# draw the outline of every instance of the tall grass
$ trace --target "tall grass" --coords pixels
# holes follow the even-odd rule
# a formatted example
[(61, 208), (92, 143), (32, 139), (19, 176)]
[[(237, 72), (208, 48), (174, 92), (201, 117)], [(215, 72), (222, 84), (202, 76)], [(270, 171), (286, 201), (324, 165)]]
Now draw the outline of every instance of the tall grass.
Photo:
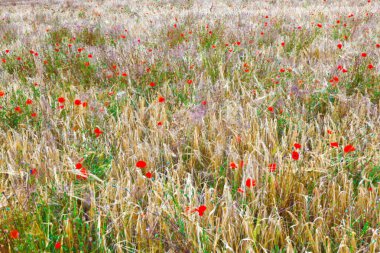
[(41, 5), (4, 5), (0, 11), (0, 96), (0, 252), (379, 252), (380, 115), (379, 98), (379, 60), (380, 50), (378, 2), (347, 1), (343, 4), (289, 1), (285, 9), (282, 1), (224, 1), (209, 3), (201, 1), (173, 1), (169, 2), (116, 0), (99, 2), (68, 1), (62, 5), (50, 5), (50, 10)]

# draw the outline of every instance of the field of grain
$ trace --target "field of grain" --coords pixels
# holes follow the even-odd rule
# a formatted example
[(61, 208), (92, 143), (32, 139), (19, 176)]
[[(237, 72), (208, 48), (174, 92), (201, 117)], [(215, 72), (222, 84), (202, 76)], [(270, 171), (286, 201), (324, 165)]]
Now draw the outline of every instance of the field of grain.
[(245, 1), (241, 0), (115, 0), (83, 1), (79, 0), (33, 1), (1, 0), (0, 9), (0, 252), (326, 252), (380, 252), (380, 1), (371, 0), (316, 1), (276, 0)]

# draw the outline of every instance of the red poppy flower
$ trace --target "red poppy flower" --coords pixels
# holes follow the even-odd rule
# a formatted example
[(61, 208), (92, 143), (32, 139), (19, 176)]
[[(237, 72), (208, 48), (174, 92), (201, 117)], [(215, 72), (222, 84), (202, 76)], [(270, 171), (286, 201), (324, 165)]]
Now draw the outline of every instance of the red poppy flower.
[(165, 98), (161, 96), (159, 96), (158, 101), (158, 102), (162, 103), (165, 102)]
[(274, 109), (271, 105), (269, 108), (268, 106), (268, 110), (271, 112), (275, 111), (274, 110)]
[(239, 164), (239, 168), (243, 168), (244, 164), (244, 161), (240, 161)]
[(317, 26), (320, 28), (322, 28), (322, 24), (318, 23)]
[(292, 155), (293, 160), (299, 160), (299, 153), (295, 151), (294, 152), (293, 150)]
[(281, 73), (285, 72), (285, 70), (286, 69), (282, 68), (279, 70)]
[(90, 64), (90, 62), (85, 62), (84, 64), (87, 68)]
[(244, 190), (243, 189), (239, 187), (238, 190), (239, 193), (244, 193)]
[(76, 169), (81, 169), (83, 167), (81, 163), (78, 163), (75, 165)]
[(380, 48), (380, 44), (376, 44), (376, 48)]
[(87, 102), (83, 102), (82, 105), (83, 107), (87, 107), (88, 103)]
[(31, 117), (36, 117), (37, 115), (37, 113), (33, 112), (32, 114), (31, 112)]
[(124, 77), (128, 76), (127, 75), (127, 73), (123, 72), (122, 75)]
[(285, 46), (285, 42), (281, 42), (281, 46), (285, 47), (283, 46)]
[(81, 100), (77, 99), (74, 101), (74, 104), (78, 106), (81, 105)]
[(366, 57), (367, 55), (368, 54), (364, 52), (362, 53), (361, 54), (362, 57)]
[(245, 183), (248, 188), (256, 186), (256, 180), (249, 178), (248, 178)]
[(199, 216), (203, 216), (203, 215), (207, 208), (205, 205), (203, 205), (199, 206), (196, 210), (197, 212), (198, 210)]
[(145, 161), (140, 160), (136, 163), (136, 167), (140, 168), (141, 169), (145, 168), (147, 164), (146, 163)]
[(334, 133), (330, 130), (327, 130), (328, 135), (329, 134), (330, 134)]
[(61, 97), (59, 97), (58, 100), (59, 103), (64, 103), (65, 102), (65, 98)]
[(102, 134), (103, 133), (97, 126), (94, 130), (94, 132), (97, 138), (98, 136), (99, 138), (100, 134)]
[(27, 105), (31, 105), (33, 101), (31, 99), (27, 99), (26, 102)]
[(150, 86), (153, 87), (156, 85), (154, 82), (150, 82)]
[(15, 106), (15, 111), (19, 113), (23, 112), (22, 111), (20, 107), (18, 105), (16, 108)]
[(230, 168), (232, 169), (236, 169), (237, 167), (237, 165), (233, 162), (230, 163)]
[(277, 167), (276, 163), (271, 163), (273, 164), (269, 164), (270, 173), (271, 172), (275, 172), (276, 171), (276, 167)]
[(36, 175), (37, 174), (37, 170), (38, 169), (34, 168), (30, 170), (31, 175)]
[(61, 245), (62, 246), (60, 242), (55, 243), (55, 247), (54, 245), (55, 249), (61, 249)]
[(10, 231), (10, 237), (13, 239), (18, 239), (19, 238), (19, 234), (18, 230), (14, 229)]
[(193, 81), (189, 79), (188, 81), (187, 79), (187, 82), (189, 85), (192, 84)]
[(366, 67), (368, 67), (368, 69), (372, 70), (374, 67), (372, 64), (370, 64)]
[(0, 91), (0, 97), (2, 97), (6, 94), (5, 93), (4, 91)]
[(330, 145), (330, 147), (338, 147), (338, 142), (331, 142)]
[(294, 144), (295, 149), (300, 149), (301, 148), (301, 144), (297, 143)]
[(344, 153), (347, 153), (352, 152), (356, 150), (354, 146), (350, 145), (348, 145), (344, 147)]
[(88, 173), (86, 168), (82, 167), (80, 170), (80, 175), (76, 175), (76, 178), (80, 180), (84, 180), (88, 178)]
[(152, 179), (152, 173), (151, 172), (147, 172), (145, 175), (146, 177), (150, 179), (151, 177)]
[(157, 126), (162, 126), (163, 124), (160, 120), (157, 124)]
[(88, 58), (92, 58), (93, 57), (92, 54), (88, 54)]
[(206, 99), (205, 101), (204, 99), (201, 103), (202, 105), (206, 105), (207, 103)]

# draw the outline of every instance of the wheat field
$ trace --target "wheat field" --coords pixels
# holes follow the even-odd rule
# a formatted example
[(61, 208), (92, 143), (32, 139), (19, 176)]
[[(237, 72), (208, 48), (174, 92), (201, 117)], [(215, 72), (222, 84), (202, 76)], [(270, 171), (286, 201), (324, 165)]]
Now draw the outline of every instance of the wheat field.
[(0, 252), (342, 252), (380, 252), (380, 2), (375, 0), (314, 1), (172, 0), (29, 1), (1, 0), (0, 8)]

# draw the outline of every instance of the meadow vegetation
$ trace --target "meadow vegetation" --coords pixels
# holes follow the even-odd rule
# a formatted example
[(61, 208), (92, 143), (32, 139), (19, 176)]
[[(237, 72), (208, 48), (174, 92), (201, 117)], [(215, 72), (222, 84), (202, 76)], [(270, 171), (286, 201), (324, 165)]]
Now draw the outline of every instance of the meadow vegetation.
[(380, 252), (380, 31), (379, 2), (367, 0), (319, 1), (245, 1), (241, 0), (205, 1), (200, 0), (142, 1), (105, 0), (101, 1), (68, 0), (55, 3), (5, 1), (0, 8), (0, 252), (348, 252)]

